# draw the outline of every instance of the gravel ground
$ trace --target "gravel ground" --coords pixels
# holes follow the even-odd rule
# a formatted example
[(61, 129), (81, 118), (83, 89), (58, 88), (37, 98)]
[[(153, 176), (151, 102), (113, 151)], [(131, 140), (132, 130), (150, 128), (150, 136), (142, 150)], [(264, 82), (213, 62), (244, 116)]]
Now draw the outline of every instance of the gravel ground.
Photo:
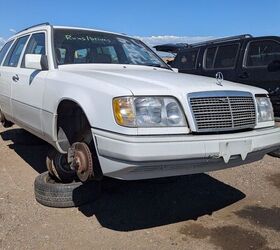
[[(206, 174), (156, 180), (127, 182), (108, 179), (103, 180), (102, 194), (96, 197), (95, 201), (79, 208), (59, 209), (45, 207), (37, 203), (34, 198), (33, 189), (34, 178), (40, 173), (46, 171), (44, 163), (48, 146), (39, 140), (34, 140), (19, 128), (7, 129), (0, 128), (0, 153), (1, 157), (0, 170), (0, 249), (149, 249), (223, 249), (227, 250), (236, 249), (280, 249), (280, 160), (269, 156), (265, 157), (262, 161), (245, 166)], [(34, 143), (26, 146), (26, 141)]]

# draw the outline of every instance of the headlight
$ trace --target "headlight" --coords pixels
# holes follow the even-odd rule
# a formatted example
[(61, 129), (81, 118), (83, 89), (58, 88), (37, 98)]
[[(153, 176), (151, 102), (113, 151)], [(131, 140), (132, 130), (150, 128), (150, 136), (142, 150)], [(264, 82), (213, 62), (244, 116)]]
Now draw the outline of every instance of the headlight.
[(262, 122), (273, 121), (274, 119), (274, 117), (273, 108), (270, 100), (269, 97), (256, 97), (258, 113), (258, 122)]
[(181, 108), (175, 98), (171, 97), (122, 97), (113, 99), (113, 106), (115, 119), (118, 124), (123, 126), (134, 127), (175, 127), (186, 126), (186, 121)]

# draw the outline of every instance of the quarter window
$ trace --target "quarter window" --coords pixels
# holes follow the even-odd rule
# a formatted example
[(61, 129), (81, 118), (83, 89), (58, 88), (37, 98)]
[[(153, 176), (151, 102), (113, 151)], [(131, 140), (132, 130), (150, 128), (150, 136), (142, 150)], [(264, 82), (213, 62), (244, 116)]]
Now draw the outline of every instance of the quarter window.
[(270, 63), (276, 60), (280, 60), (280, 43), (270, 40), (264, 40), (262, 41), (255, 41), (250, 43), (249, 46), (246, 59), (246, 66), (251, 67), (267, 66)]
[(0, 52), (0, 65), (1, 65), (4, 58), (11, 45), (13, 42), (13, 40), (10, 40), (12, 41), (7, 42), (3, 47)]
[(25, 45), (27, 41), (29, 36), (26, 36), (19, 38), (13, 46), (9, 52), (4, 62), (4, 66), (15, 67), (17, 67), (21, 54)]

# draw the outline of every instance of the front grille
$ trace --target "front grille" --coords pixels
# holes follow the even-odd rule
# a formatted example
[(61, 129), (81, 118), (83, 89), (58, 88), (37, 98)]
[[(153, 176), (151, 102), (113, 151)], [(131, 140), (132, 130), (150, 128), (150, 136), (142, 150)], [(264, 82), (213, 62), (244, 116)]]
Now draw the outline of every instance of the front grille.
[(254, 128), (256, 121), (256, 116), (255, 105), (254, 100), (251, 94), (246, 92), (232, 91), (219, 91), (217, 92), (210, 92), (194, 93), (189, 95), (189, 102), (193, 113), (194, 119), (196, 126), (197, 132), (213, 132), (235, 130), (239, 130), (249, 128)]

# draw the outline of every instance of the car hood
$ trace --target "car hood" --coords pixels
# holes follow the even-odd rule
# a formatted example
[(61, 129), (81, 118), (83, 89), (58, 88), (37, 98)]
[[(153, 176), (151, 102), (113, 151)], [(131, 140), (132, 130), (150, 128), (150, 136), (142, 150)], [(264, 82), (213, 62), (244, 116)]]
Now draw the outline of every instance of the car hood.
[(59, 66), (59, 70), (60, 70), (77, 74), (87, 79), (85, 84), (89, 84), (89, 80), (94, 86), (94, 80), (123, 88), (129, 89), (134, 95), (171, 95), (176, 93), (185, 94), (196, 92), (209, 91), (245, 91), (250, 92), (253, 94), (259, 94), (266, 93), (266, 91), (262, 89), (232, 82), (227, 81), (223, 81), (221, 86), (217, 84), (217, 80), (214, 78), (192, 75), (188, 74), (176, 73), (170, 70), (144, 66), (126, 65), (91, 65), (83, 64), (85, 65), (78, 64), (80, 65), (67, 65)]

